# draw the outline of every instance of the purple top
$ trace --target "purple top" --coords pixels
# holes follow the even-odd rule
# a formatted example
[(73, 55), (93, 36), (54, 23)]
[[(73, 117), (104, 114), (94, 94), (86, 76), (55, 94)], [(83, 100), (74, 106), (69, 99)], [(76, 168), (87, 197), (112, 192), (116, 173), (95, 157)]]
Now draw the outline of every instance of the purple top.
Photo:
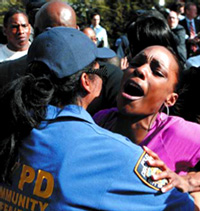
[[(156, 120), (148, 133), (144, 139), (140, 144), (140, 147), (144, 145), (148, 147), (159, 155), (160, 159), (164, 161), (167, 166), (172, 170), (179, 174), (185, 174), (200, 161), (200, 125), (196, 123), (187, 121), (182, 118), (175, 116), (168, 116), (164, 113), (160, 113), (157, 117)], [(109, 109), (103, 110), (94, 115), (94, 119), (97, 124), (109, 130), (111, 130), (116, 121), (118, 112), (117, 108), (113, 108)]]

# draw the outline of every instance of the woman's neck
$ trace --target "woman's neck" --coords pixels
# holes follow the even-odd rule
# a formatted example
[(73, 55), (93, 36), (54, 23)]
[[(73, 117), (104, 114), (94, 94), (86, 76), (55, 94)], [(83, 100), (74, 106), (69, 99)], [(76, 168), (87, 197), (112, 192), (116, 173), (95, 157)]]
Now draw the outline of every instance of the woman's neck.
[(127, 137), (134, 143), (138, 145), (142, 142), (148, 133), (152, 126), (156, 118), (157, 114), (153, 114), (153, 115), (137, 119), (137, 117), (130, 117), (123, 115), (119, 114), (115, 125), (113, 128), (113, 132), (119, 133)]

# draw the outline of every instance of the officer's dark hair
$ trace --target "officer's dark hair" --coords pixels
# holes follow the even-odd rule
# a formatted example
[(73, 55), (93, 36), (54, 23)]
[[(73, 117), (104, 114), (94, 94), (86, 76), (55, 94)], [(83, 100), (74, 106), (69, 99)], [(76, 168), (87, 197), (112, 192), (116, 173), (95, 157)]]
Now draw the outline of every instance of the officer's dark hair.
[[(93, 63), (82, 70), (70, 76), (62, 78), (56, 77), (54, 73), (50, 71), (44, 63), (38, 62), (34, 62), (27, 69), (28, 74), (19, 78), (8, 84), (0, 91), (0, 102), (1, 120), (3, 123), (3, 127), (0, 134), (0, 181), (9, 181), (10, 171), (14, 164), (18, 153), (18, 148), (23, 138), (28, 135), (33, 128), (38, 128), (42, 120), (45, 120), (47, 107), (48, 104), (54, 105), (60, 107), (69, 104), (77, 104), (79, 96), (80, 98), (87, 94), (81, 85), (80, 78), (83, 72), (86, 72), (92, 68)], [(94, 74), (89, 74), (89, 79), (94, 80)]]
[(4, 16), (3, 23), (4, 27), (7, 27), (8, 22), (10, 17), (11, 17), (16, 14), (22, 14), (27, 17), (28, 20), (28, 15), (24, 12), (21, 10), (17, 8), (12, 8), (10, 9), (6, 12)]

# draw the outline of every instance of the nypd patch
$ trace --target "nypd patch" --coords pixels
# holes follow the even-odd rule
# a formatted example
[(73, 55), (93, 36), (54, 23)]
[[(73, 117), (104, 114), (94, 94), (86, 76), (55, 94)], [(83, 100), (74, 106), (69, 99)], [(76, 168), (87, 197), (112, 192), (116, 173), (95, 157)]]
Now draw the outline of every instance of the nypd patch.
[(153, 158), (145, 152), (143, 152), (143, 153), (140, 157), (136, 165), (134, 170), (137, 175), (145, 184), (154, 189), (158, 191), (167, 184), (168, 184), (168, 180), (166, 179), (164, 179), (156, 181), (152, 180), (151, 177), (153, 175), (158, 174), (162, 171), (160, 169), (156, 167), (152, 167), (147, 164), (147, 161)]

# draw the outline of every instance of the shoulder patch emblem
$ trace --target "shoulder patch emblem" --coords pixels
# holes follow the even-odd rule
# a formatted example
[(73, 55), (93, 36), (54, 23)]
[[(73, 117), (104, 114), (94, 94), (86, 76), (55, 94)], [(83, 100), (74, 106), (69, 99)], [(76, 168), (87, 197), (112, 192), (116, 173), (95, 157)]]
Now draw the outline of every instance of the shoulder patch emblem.
[(157, 180), (159, 181), (153, 181), (151, 178), (151, 176), (155, 174), (159, 174), (161, 171), (162, 170), (156, 167), (152, 167), (148, 166), (147, 161), (153, 158), (145, 152), (143, 152), (143, 153), (140, 157), (134, 169), (135, 172), (138, 177), (148, 186), (158, 191), (164, 186), (169, 183), (167, 179)]

